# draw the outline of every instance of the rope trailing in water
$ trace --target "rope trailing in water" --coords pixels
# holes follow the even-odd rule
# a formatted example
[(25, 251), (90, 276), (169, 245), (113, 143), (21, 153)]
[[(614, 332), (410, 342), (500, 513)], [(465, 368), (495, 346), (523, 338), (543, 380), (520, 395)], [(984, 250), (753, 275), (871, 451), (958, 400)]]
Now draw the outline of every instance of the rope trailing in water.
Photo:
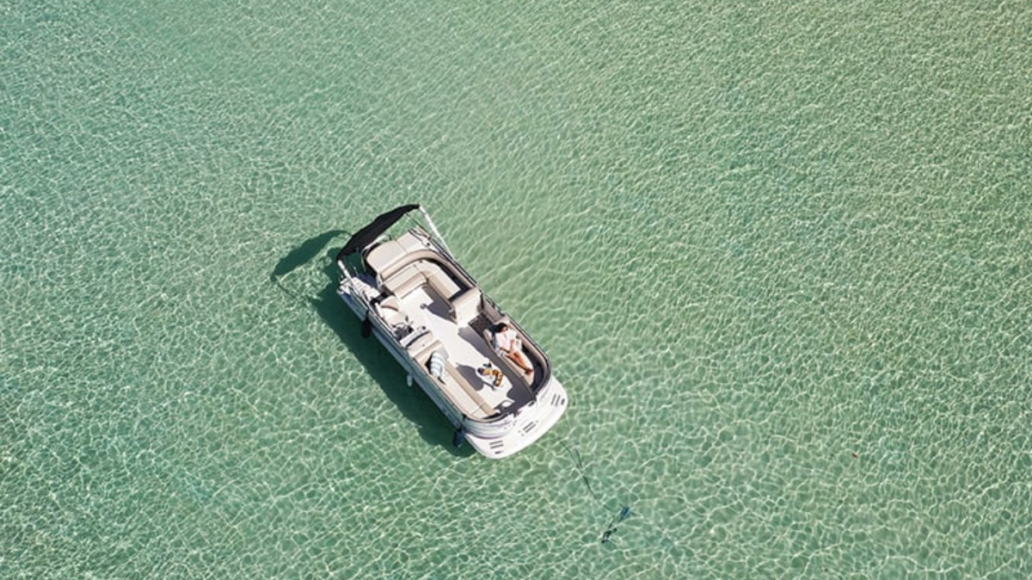
[[(618, 529), (619, 524), (630, 517), (633, 513), (631, 507), (625, 505), (620, 508), (619, 513), (612, 518), (601, 535), (600, 542), (604, 544), (609, 542), (611, 537)], [(596, 493), (591, 486), (590, 481), (585, 472), (580, 454), (574, 449), (568, 445), (565, 441), (559, 440), (559, 442), (574, 458), (582, 479), (590, 495), (605, 509), (605, 503)]]
[(592, 488), (588, 478), (584, 472), (583, 465), (580, 455), (577, 451), (573, 449), (562, 440), (558, 441), (574, 458), (576, 462), (578, 470), (591, 496), (599, 503), (604, 503), (597, 495)]

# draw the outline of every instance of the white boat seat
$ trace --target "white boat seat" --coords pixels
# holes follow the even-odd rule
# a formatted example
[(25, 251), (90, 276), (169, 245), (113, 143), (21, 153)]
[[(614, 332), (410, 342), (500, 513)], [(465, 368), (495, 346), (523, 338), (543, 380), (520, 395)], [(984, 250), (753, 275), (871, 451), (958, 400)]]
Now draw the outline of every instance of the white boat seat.
[(390, 293), (398, 297), (403, 297), (411, 292), (425, 283), (426, 279), (422, 271), (415, 265), (409, 265), (384, 280), (383, 285)]
[(440, 296), (446, 300), (450, 299), (462, 290), (459, 284), (443, 269), (437, 264), (426, 260), (422, 260), (406, 266), (384, 279), (383, 286), (391, 293), (399, 297), (403, 297), (422, 285), (427, 284)]
[(454, 281), (450, 275), (437, 264), (429, 261), (421, 261), (416, 265), (426, 277), (428, 283), (442, 298), (449, 300), (461, 290), (460, 286)]
[(380, 315), (387, 324), (393, 328), (408, 323), (408, 318), (401, 307), (400, 302), (396, 296), (389, 296), (377, 304), (377, 308)]
[(406, 232), (397, 239), (384, 242), (372, 249), (365, 258), (367, 264), (384, 279), (391, 277), (398, 268), (397, 264), (408, 254), (427, 247), (422, 241), (410, 232)]
[(481, 298), (481, 291), (477, 288), (469, 288), (452, 298), (450, 305), (450, 310), (453, 320), (462, 325), (466, 324), (477, 316), (480, 308)]
[(431, 333), (428, 332), (421, 335), (407, 346), (407, 351), (411, 357), (422, 364), (430, 355), (433, 351), (441, 348), (441, 342)]

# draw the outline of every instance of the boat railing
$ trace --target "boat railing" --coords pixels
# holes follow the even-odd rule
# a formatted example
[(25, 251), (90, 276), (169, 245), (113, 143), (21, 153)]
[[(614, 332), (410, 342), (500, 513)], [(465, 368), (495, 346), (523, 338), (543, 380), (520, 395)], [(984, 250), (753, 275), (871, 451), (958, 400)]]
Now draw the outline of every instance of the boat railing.
[(420, 204), (419, 209), (434, 235), (435, 239), (439, 241), (449, 256), (452, 256), (452, 252), (448, 247), (443, 237), (438, 230), (435, 225), (429, 214)]

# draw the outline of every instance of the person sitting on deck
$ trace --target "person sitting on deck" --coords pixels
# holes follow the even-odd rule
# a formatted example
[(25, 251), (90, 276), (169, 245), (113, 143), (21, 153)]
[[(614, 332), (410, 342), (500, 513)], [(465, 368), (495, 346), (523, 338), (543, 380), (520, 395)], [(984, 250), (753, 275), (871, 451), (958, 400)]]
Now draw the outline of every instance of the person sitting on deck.
[(522, 342), (515, 330), (502, 321), (499, 325), (495, 334), (495, 341), (498, 348), (507, 357), (514, 362), (528, 375), (533, 374), (533, 368), (529, 360), (522, 350)]

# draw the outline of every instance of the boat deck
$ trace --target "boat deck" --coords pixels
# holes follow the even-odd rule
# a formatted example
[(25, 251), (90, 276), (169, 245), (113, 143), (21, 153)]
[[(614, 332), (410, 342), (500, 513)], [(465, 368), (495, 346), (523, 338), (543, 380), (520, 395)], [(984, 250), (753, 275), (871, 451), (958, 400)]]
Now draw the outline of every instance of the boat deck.
[[(512, 376), (514, 371), (505, 364), (500, 364), (499, 358), (480, 333), (487, 323), (477, 320), (469, 324), (461, 324), (451, 319), (448, 302), (429, 285), (423, 285), (416, 288), (403, 297), (401, 301), (402, 309), (415, 328), (424, 327), (439, 341), (457, 375), (452, 377), (457, 381), (464, 381), (466, 385), (459, 385), (459, 391), (447, 393), (453, 399), (467, 397), (471, 390), (494, 411), (484, 413), (484, 417), (511, 404), (522, 404), (534, 396), (524, 384)], [(502, 384), (498, 387), (494, 387), (492, 378), (479, 375), (478, 370), (488, 362), (503, 372)]]

